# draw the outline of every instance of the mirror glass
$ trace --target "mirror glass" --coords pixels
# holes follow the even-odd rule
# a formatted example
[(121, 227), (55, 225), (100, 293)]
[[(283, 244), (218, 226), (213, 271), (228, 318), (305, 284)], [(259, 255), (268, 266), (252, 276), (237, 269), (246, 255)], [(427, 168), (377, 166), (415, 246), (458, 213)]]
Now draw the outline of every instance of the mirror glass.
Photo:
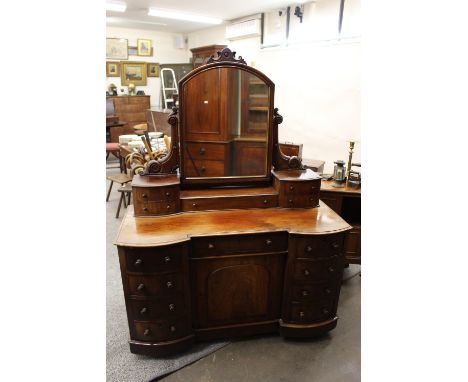
[(184, 84), (182, 89), (184, 102), (182, 110), (183, 126), (183, 153), (182, 174), (187, 178), (248, 177), (264, 177), (268, 175), (267, 169), (270, 111), (270, 88), (264, 81), (255, 75), (238, 68), (223, 67), (210, 69), (199, 73)]

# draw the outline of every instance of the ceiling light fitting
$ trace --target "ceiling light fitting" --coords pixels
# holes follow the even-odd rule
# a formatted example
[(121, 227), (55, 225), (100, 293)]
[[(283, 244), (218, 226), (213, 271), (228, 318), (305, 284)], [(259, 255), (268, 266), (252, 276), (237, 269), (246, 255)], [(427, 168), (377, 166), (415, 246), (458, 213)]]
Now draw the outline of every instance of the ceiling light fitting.
[(152, 8), (148, 9), (148, 15), (158, 17), (179, 20), (189, 21), (207, 24), (220, 24), (224, 21), (222, 19), (209, 17), (190, 14), (186, 14), (174, 11), (169, 11)]
[(106, 10), (109, 11), (121, 12), (125, 12), (127, 7), (126, 3), (122, 2), (114, 1), (107, 1), (106, 4)]

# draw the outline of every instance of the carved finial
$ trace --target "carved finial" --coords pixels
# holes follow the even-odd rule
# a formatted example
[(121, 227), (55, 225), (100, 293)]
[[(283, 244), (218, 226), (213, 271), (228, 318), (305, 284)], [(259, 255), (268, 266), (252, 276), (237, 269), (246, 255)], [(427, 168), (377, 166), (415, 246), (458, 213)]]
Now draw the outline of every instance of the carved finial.
[(207, 60), (206, 64), (208, 64), (216, 62), (222, 62), (226, 61), (231, 62), (236, 62), (244, 64), (246, 64), (245, 60), (240, 55), (238, 59), (235, 58), (236, 52), (232, 51), (228, 48), (225, 48), (221, 51), (217, 51), (218, 57), (216, 58), (215, 59), (213, 55)]

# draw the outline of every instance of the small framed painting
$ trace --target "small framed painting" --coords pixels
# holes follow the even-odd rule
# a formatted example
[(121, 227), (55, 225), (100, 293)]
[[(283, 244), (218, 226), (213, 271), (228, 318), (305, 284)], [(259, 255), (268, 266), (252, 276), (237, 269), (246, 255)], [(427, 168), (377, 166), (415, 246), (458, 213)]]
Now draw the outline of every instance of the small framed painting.
[(160, 75), (160, 64), (158, 63), (147, 63), (147, 76), (150, 77), (159, 77)]
[(137, 39), (137, 55), (140, 56), (151, 56), (152, 54), (152, 40), (148, 39)]
[(108, 62), (110, 61), (106, 62), (106, 77), (119, 77), (120, 75), (120, 63), (118, 62)]
[(137, 86), (147, 86), (147, 66), (146, 62), (134, 62), (122, 61), (121, 64), (121, 83), (123, 86), (127, 86), (131, 83)]
[(117, 60), (128, 60), (128, 39), (110, 38), (106, 38), (106, 59)]

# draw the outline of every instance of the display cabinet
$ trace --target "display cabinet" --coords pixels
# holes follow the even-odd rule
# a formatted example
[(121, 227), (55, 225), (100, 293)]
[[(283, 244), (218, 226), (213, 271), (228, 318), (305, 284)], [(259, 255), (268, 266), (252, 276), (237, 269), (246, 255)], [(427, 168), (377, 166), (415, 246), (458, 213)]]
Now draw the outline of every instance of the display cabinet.
[[(170, 151), (166, 157), (148, 162), (143, 173), (134, 177), (132, 184), (134, 206), (129, 206), (115, 242), (118, 249), (130, 336), (131, 352), (156, 356), (181, 351), (195, 341), (277, 332), (286, 337), (308, 338), (323, 334), (336, 327), (339, 293), (344, 261), (344, 236), (351, 228), (340, 216), (320, 200), (321, 177), (309, 169), (305, 169), (297, 156), (286, 156), (279, 150), (278, 127), (283, 118), (274, 107), (274, 84), (265, 74), (247, 65), (244, 60), (226, 47), (217, 56), (188, 74), (179, 82), (180, 108), (174, 108), (168, 120), (172, 128)], [(257, 117), (250, 113), (252, 95), (257, 95), (260, 83), (264, 115), (261, 129)], [(254, 88), (245, 85), (246, 78), (255, 84)]]

